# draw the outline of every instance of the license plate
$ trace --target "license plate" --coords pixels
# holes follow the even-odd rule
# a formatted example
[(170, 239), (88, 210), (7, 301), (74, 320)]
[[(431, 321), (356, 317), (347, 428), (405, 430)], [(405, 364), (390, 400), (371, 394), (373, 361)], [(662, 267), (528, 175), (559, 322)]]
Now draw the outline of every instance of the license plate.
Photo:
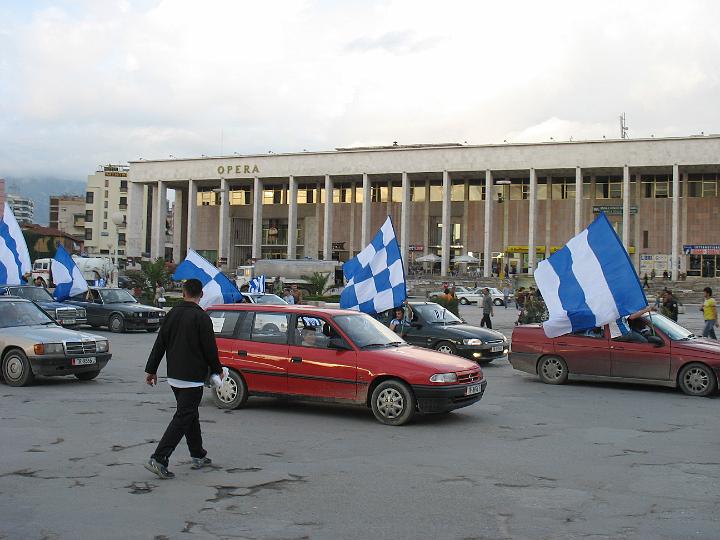
[(479, 393), (482, 391), (482, 385), (480, 384), (475, 384), (467, 387), (466, 391), (466, 395), (471, 395)]
[(72, 359), (72, 365), (75, 366), (86, 365), (95, 364), (96, 362), (96, 357), (86, 357), (84, 358), (76, 358)]
[(76, 319), (62, 319), (61, 322), (65, 325), (72, 325), (77, 323)]
[(504, 348), (503, 344), (498, 346), (494, 346), (492, 347), (491, 352), (502, 352)]
[(159, 319), (157, 318), (153, 318), (155, 319), (148, 319), (148, 323), (152, 324), (156, 324), (159, 323)]

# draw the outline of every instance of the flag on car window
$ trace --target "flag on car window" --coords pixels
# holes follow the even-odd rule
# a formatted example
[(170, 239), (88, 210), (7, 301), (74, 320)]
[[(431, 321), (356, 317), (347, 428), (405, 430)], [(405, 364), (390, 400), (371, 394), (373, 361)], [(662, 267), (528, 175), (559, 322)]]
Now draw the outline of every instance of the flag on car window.
[(549, 312), (549, 319), (542, 324), (547, 337), (555, 337), (572, 332), (597, 327), (616, 322), (619, 318), (632, 314), (648, 306), (647, 301), (637, 274), (623, 245), (603, 212), (586, 229), (573, 238), (561, 249), (539, 264), (534, 276)]
[(370, 314), (376, 314), (401, 305), (407, 296), (404, 270), (399, 246), (390, 216), (370, 243), (357, 256), (343, 264), (343, 272), (347, 283), (341, 295), (340, 302), (341, 308), (358, 310)]
[(265, 275), (261, 275), (252, 279), (249, 283), (249, 287), (248, 292), (251, 293), (265, 293), (266, 278)]
[(214, 266), (196, 252), (190, 249), (186, 257), (177, 267), (172, 277), (178, 281), (196, 278), (203, 284), (203, 296), (198, 304), (204, 308), (214, 304), (233, 303), (240, 301), (242, 297), (236, 286), (221, 272)]
[(19, 285), (25, 282), (24, 275), (31, 272), (32, 267), (26, 243), (20, 228), (7, 201), (4, 206), (4, 211), (0, 219), (0, 283), (10, 285)]
[(68, 252), (67, 252), (62, 245), (58, 244), (56, 253), (54, 257), (51, 261), (51, 269), (52, 279), (55, 285), (55, 289), (53, 295), (57, 301), (61, 302), (75, 295), (88, 291), (88, 285), (86, 280)]

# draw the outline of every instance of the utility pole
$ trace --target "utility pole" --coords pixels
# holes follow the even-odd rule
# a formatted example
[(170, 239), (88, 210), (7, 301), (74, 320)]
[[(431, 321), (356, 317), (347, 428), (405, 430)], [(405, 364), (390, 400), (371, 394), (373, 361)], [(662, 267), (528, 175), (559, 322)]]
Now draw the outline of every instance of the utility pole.
[(628, 137), (628, 128), (627, 126), (625, 113), (624, 112), (619, 116), (620, 124), (620, 138), (623, 139), (627, 139)]

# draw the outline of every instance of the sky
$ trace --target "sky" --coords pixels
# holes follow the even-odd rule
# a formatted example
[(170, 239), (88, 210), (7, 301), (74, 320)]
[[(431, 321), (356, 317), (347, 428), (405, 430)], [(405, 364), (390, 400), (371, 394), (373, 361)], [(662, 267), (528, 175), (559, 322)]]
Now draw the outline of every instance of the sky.
[(347, 146), (455, 142), (475, 144), (619, 137), (619, 114), (626, 112), (630, 138), (720, 133), (720, 31), (720, 2), (711, 1), (539, 1), (312, 0), (257, 2), (234, 0), (101, 0), (53, 1), (0, 0), (0, 177), (47, 176), (83, 180), (101, 163), (123, 163), (129, 160), (329, 149)]

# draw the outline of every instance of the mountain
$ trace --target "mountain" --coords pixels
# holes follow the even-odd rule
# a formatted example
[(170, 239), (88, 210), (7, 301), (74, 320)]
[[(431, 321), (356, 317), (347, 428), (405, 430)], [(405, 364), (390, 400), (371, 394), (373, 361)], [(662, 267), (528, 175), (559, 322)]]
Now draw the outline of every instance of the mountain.
[(64, 194), (71, 195), (84, 195), (86, 190), (86, 181), (71, 180), (53, 177), (5, 177), (5, 189), (8, 194), (18, 194), (32, 199), (35, 203), (34, 212), (34, 219), (37, 224), (48, 225), (49, 219), (49, 200), (50, 196), (60, 195)]

